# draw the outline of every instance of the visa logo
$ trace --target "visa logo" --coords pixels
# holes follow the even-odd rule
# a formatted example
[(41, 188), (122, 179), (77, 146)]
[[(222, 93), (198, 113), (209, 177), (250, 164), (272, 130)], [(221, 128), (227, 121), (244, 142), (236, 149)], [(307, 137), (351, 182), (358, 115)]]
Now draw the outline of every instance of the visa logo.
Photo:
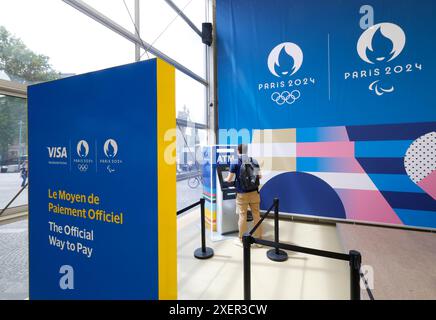
[(47, 147), (49, 156), (51, 158), (67, 158), (67, 151), (66, 147)]

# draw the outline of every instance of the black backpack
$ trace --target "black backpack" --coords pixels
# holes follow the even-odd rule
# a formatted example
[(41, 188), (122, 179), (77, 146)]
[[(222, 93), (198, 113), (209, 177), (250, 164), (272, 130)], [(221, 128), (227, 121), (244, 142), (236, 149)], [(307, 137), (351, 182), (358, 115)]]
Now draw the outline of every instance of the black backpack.
[(243, 161), (241, 157), (239, 160), (241, 163), (238, 179), (242, 190), (246, 192), (258, 191), (259, 184), (258, 173), (260, 168), (257, 162), (250, 157), (248, 160)]

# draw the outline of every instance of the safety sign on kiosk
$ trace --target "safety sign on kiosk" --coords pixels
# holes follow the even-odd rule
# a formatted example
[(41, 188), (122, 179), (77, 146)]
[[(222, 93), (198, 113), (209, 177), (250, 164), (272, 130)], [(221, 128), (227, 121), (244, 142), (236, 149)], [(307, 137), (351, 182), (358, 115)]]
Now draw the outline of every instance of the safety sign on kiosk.
[(175, 68), (160, 60), (155, 59), (31, 86), (28, 91), (29, 107), (29, 237), (30, 299), (177, 299), (175, 166), (167, 156), (167, 149), (171, 147), (171, 132), (175, 130)]

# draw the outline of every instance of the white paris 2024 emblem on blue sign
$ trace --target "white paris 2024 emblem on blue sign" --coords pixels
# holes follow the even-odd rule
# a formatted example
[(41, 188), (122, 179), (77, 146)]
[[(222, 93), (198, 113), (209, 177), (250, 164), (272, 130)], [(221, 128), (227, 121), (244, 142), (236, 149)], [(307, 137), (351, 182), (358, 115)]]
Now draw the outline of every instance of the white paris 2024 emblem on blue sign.
[[(362, 60), (368, 63), (373, 64), (384, 61), (388, 62), (391, 61), (400, 55), (404, 48), (406, 43), (406, 36), (402, 28), (395, 24), (391, 23), (380, 23), (369, 28), (365, 31), (363, 33), (360, 37), (357, 44), (357, 51)], [(373, 40), (376, 35), (382, 36), (391, 41), (392, 50), (382, 50), (380, 51), (373, 47)]]
[(104, 144), (103, 146), (103, 150), (105, 155), (107, 159), (100, 159), (100, 163), (105, 165), (108, 172), (112, 174), (113, 173), (117, 171), (116, 167), (122, 164), (123, 162), (117, 155), (119, 150), (118, 147), (118, 143), (113, 139), (107, 139)]
[[(293, 43), (289, 42), (285, 42), (278, 45), (271, 51), (268, 57), (268, 67), (271, 73), (277, 77), (286, 76), (290, 76), (294, 74), (301, 68), (303, 61), (303, 53), (300, 47)], [(285, 61), (284, 65), (281, 65), (280, 56), (284, 53), (290, 58)]]
[(369, 90), (379, 96), (386, 94), (392, 93), (396, 90), (392, 83), (393, 76), (405, 73), (410, 73), (422, 70), (423, 66), (419, 63), (398, 64), (393, 66), (389, 64), (398, 58), (404, 50), (406, 46), (406, 34), (402, 28), (396, 24), (388, 22), (385, 22), (367, 26), (358, 39), (356, 49), (359, 56), (364, 62), (373, 67), (367, 69), (350, 71), (344, 73), (344, 80), (373, 79), (369, 85)]
[(87, 142), (88, 141), (82, 140), (78, 142), (77, 147), (77, 153), (79, 157), (83, 158), (87, 157), (87, 156), (89, 152), (89, 146)]
[(117, 142), (113, 139), (107, 139), (104, 145), (104, 152), (107, 158), (113, 158), (117, 155), (118, 151), (118, 147)]
[[(400, 55), (404, 48), (406, 43), (406, 36), (403, 30), (398, 25), (391, 23), (380, 23), (369, 28), (365, 31), (363, 33), (360, 37), (357, 44), (357, 51), (362, 60), (370, 64), (374, 64), (384, 62), (390, 62)], [(394, 86), (384, 87), (380, 82), (380, 80), (375, 80), (369, 85), (369, 89), (374, 92), (379, 96), (380, 96), (386, 93), (390, 93), (394, 91)], [(377, 36), (379, 38), (378, 45), (385, 39), (386, 42), (391, 41), (387, 48), (374, 48), (373, 43)]]
[(270, 73), (276, 78), (281, 78), (281, 80), (275, 80), (258, 83), (258, 91), (273, 91), (270, 95), (271, 100), (279, 106), (288, 105), (292, 105), (301, 97), (301, 93), (298, 87), (313, 84), (315, 84), (315, 78), (309, 78), (295, 79), (290, 78), (302, 68), (304, 55), (302, 50), (299, 45), (291, 42), (284, 42), (275, 46), (269, 53), (267, 60), (267, 66)]
[(77, 163), (77, 167), (80, 172), (84, 172), (88, 171), (89, 167), (93, 162), (93, 160), (88, 158), (90, 148), (88, 142), (85, 140), (81, 140), (77, 143), (76, 150), (78, 158), (74, 158), (73, 160), (76, 165)]

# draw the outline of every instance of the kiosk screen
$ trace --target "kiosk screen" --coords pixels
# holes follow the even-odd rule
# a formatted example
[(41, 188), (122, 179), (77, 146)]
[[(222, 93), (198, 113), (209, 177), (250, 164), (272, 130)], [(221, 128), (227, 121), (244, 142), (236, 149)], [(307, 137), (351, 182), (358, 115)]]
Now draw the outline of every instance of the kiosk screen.
[[(228, 171), (222, 171), (222, 176), (224, 182), (225, 178), (226, 180), (230, 172)], [(234, 175), (231, 181), (232, 182), (236, 181), (235, 180), (235, 175)]]

